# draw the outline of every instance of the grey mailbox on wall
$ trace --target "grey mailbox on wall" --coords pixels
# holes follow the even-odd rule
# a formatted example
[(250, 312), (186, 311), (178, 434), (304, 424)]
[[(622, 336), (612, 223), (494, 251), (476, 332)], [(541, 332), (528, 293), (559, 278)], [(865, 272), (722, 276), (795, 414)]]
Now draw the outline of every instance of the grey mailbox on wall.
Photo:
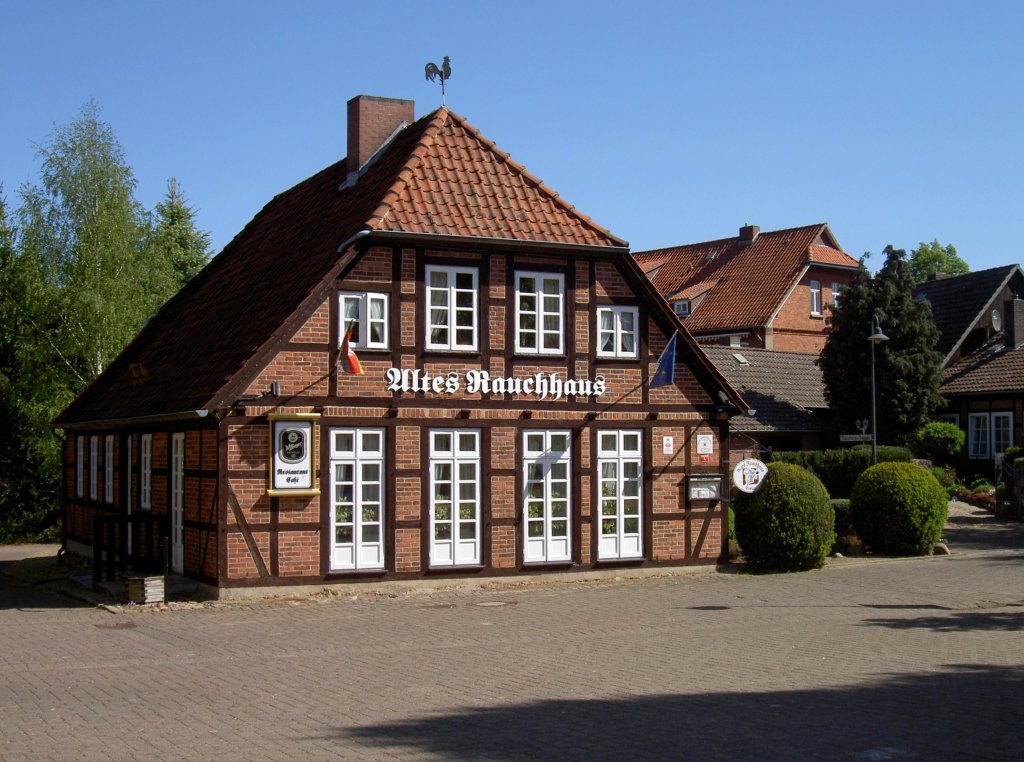
[(717, 500), (721, 498), (721, 489), (722, 479), (721, 475), (704, 475), (700, 476), (690, 476), (688, 480), (688, 494), (690, 500)]

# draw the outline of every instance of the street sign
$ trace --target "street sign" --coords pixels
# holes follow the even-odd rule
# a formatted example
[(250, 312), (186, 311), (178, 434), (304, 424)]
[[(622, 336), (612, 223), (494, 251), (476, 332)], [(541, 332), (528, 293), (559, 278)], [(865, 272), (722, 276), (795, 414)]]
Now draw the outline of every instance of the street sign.
[(840, 442), (868, 442), (872, 441), (872, 435), (868, 434), (844, 434), (839, 436)]

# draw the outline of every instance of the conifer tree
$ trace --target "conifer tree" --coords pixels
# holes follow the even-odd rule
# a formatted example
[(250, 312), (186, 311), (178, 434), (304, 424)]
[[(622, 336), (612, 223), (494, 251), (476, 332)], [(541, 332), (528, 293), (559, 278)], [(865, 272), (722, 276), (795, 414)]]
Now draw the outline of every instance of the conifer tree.
[(872, 279), (863, 264), (851, 284), (844, 289), (839, 307), (833, 311), (829, 336), (819, 361), (834, 422), (840, 432), (853, 433), (857, 421), (870, 418), (871, 390), (871, 343), (866, 339), (873, 331), (873, 318), (877, 316), (882, 330), (890, 339), (875, 346), (876, 389), (876, 415), (879, 444), (902, 444), (943, 403), (938, 391), (941, 380), (941, 357), (934, 349), (938, 336), (928, 301), (915, 300), (911, 293), (913, 282), (903, 251), (886, 246), (886, 263)]
[(150, 246), (156, 256), (162, 257), (169, 262), (175, 274), (178, 287), (182, 286), (203, 268), (210, 258), (210, 235), (195, 226), (195, 211), (188, 203), (176, 179), (172, 177), (168, 182), (167, 196), (155, 206), (155, 224), (150, 241)]

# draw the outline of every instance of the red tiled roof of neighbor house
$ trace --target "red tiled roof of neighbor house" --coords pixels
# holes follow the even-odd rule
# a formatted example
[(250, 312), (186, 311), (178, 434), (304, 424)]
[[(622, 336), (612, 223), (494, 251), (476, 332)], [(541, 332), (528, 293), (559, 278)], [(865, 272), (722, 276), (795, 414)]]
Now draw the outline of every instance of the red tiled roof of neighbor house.
[[(269, 360), (313, 308), (324, 301), (359, 253), (353, 242), (360, 236), (436, 236), (440, 246), (452, 237), (485, 239), (534, 245), (579, 246), (625, 254), (627, 245), (572, 207), (479, 134), (462, 118), (444, 107), (400, 129), (368, 159), (358, 156), (359, 168), (342, 159), (272, 199), (208, 266), (162, 307), (110, 366), (57, 417), (55, 425), (67, 427), (102, 421), (107, 423), (153, 417), (205, 414), (232, 403), (247, 382), (254, 366)], [(699, 363), (730, 393), (739, 398), (685, 330), (681, 331)], [(626, 259), (640, 290), (651, 288), (632, 260)], [(672, 322), (679, 321), (652, 289), (650, 295)]]
[(752, 238), (736, 237), (634, 253), (634, 257), (652, 280), (659, 293), (669, 298), (690, 292), (694, 285), (715, 282), (685, 322), (691, 333), (767, 325), (805, 268), (812, 264), (856, 270), (858, 262), (840, 249), (827, 224), (821, 224), (762, 233), (753, 228)]

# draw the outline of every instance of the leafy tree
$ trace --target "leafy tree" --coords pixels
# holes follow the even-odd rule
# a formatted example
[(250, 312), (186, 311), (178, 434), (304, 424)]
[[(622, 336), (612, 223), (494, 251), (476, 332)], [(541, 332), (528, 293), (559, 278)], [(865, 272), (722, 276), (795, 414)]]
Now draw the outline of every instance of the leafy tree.
[(957, 255), (955, 247), (951, 244), (942, 246), (937, 239), (929, 243), (921, 242), (917, 248), (912, 251), (908, 263), (912, 279), (915, 284), (923, 282), (933, 273), (944, 273), (951, 276), (966, 274), (970, 271), (969, 265)]
[(82, 108), (79, 117), (68, 125), (55, 127), (48, 142), (36, 147), (42, 163), (41, 187), (27, 186), (21, 190), (23, 202), (21, 226), (25, 236), (25, 254), (38, 261), (51, 297), (48, 303), (59, 359), (80, 384), (95, 377), (138, 331), (144, 319), (155, 311), (175, 289), (175, 278), (168, 260), (147, 255), (144, 245), (148, 228), (147, 214), (134, 197), (136, 181), (110, 125), (100, 120), (99, 107), (92, 101)]
[(188, 203), (176, 179), (172, 177), (168, 182), (167, 196), (155, 208), (155, 224), (149, 243), (152, 250), (171, 264), (179, 285), (183, 285), (202, 269), (209, 259), (211, 246), (209, 234), (195, 227), (195, 211)]
[(206, 261), (209, 237), (194, 228), (192, 211), (175, 183), (170, 183), (168, 196), (151, 215), (134, 198), (136, 181), (110, 125), (100, 119), (99, 107), (90, 101), (69, 125), (56, 125), (45, 143), (35, 146), (41, 163), (40, 184), (23, 186), (15, 224), (10, 223), (2, 196), (0, 204), (0, 431), (0, 539), (39, 537), (39, 530), (54, 525), (61, 465), (60, 438), (49, 422), (106, 367), (140, 329), (146, 320)]
[(870, 278), (863, 264), (849, 286), (844, 289), (841, 304), (832, 312), (829, 338), (819, 360), (823, 375), (826, 397), (832, 410), (834, 423), (840, 432), (853, 432), (856, 421), (870, 418), (871, 392), (871, 343), (866, 340), (872, 332), (874, 315), (878, 317), (883, 331), (890, 339), (875, 346), (876, 404), (879, 442), (903, 444), (943, 402), (938, 392), (941, 377), (941, 357), (933, 350), (938, 338), (928, 302), (915, 300), (910, 293), (913, 283), (903, 251), (886, 246), (886, 262), (874, 278)]

